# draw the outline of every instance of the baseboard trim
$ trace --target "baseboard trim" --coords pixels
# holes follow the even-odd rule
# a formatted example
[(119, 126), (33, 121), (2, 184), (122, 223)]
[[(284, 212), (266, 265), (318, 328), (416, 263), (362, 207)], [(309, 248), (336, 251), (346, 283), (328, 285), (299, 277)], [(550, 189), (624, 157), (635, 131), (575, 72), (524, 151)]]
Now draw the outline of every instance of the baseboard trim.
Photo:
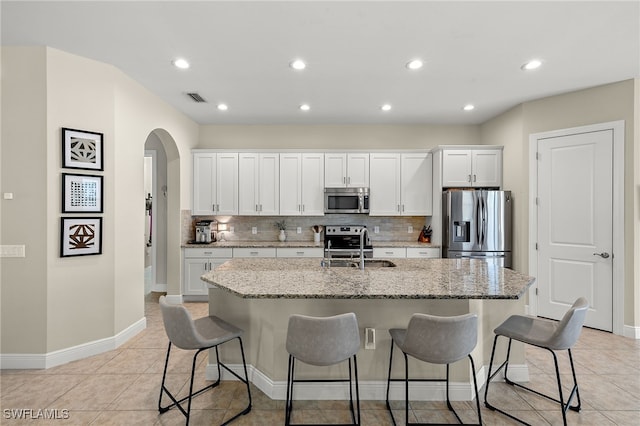
[[(295, 386), (295, 400), (349, 400), (348, 385), (340, 383), (302, 383)], [(274, 400), (286, 400), (286, 381), (274, 381), (252, 365), (247, 365), (249, 380), (253, 384), (270, 398)], [(446, 400), (446, 383), (422, 382), (410, 383), (411, 400), (422, 401), (441, 401)], [(359, 383), (360, 400), (385, 400), (387, 383), (383, 380), (361, 381)], [(450, 399), (454, 401), (470, 401), (476, 399), (472, 381), (468, 382), (450, 382)], [(528, 380), (528, 367), (524, 365), (509, 365), (510, 378), (520, 381), (523, 376)], [(389, 400), (404, 400), (404, 384), (397, 382), (392, 382), (390, 390)], [(208, 364), (205, 371), (206, 380), (215, 381), (218, 373), (216, 364)], [(475, 373), (479, 390), (485, 384), (486, 370), (484, 366)], [(241, 364), (226, 365), (237, 374), (244, 376), (243, 368)], [(222, 380), (238, 380), (233, 375), (223, 370)]]
[(623, 336), (638, 340), (639, 338), (640, 340), (640, 327), (639, 327), (624, 325), (623, 330)]
[(142, 331), (146, 328), (146, 318), (143, 317), (125, 329), (114, 336), (97, 340), (72, 347), (59, 350), (44, 354), (0, 354), (0, 369), (45, 369), (68, 363), (74, 361), (103, 353), (117, 348)]
[(167, 292), (167, 284), (163, 284), (155, 283), (157, 284), (152, 284), (151, 289), (152, 292)]

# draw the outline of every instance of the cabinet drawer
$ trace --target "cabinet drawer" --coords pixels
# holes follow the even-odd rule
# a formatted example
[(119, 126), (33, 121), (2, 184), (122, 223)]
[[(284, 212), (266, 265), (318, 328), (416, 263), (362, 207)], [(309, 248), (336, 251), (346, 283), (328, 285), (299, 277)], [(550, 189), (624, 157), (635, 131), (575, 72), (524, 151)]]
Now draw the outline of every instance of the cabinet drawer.
[(307, 257), (315, 257), (319, 258), (323, 257), (324, 248), (291, 248), (277, 248), (277, 257), (282, 258)]
[(403, 247), (398, 247), (388, 248), (382, 247), (378, 248), (374, 247), (373, 250), (373, 258), (406, 258), (406, 249)]
[(184, 258), (232, 258), (232, 248), (184, 248)]
[(249, 258), (253, 257), (260, 258), (265, 258), (276, 257), (276, 248), (233, 248), (233, 258)]
[(416, 248), (410, 247), (406, 249), (406, 258), (440, 258), (440, 249), (436, 247), (424, 248)]

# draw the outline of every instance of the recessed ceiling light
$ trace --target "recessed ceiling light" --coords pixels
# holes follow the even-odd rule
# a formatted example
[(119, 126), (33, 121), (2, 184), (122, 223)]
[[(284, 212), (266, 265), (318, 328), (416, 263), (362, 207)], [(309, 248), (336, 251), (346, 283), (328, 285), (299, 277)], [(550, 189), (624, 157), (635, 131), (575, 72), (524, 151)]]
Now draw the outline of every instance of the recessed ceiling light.
[(178, 58), (172, 61), (172, 62), (175, 67), (182, 69), (188, 69), (190, 66), (189, 62), (186, 60), (182, 58)]
[(468, 104), (463, 107), (464, 112), (465, 111), (471, 111), (476, 108), (475, 107), (473, 104)]
[(296, 59), (291, 62), (290, 63), (290, 67), (296, 70), (302, 70), (306, 68), (306, 64), (303, 60), (299, 59)]
[(415, 60), (412, 60), (406, 64), (406, 67), (411, 70), (416, 70), (422, 68), (422, 67), (424, 64), (422, 60), (418, 59), (413, 59)]
[(225, 111), (228, 110), (228, 105), (223, 103), (221, 103), (217, 105), (217, 109), (221, 111)]
[(523, 70), (532, 70), (536, 69), (542, 65), (542, 63), (541, 61), (537, 59), (534, 59), (522, 65), (521, 68)]
[(305, 111), (309, 111), (310, 109), (310, 105), (308, 104), (301, 104), (299, 107), (300, 110)]
[(389, 104), (384, 104), (379, 108), (383, 111), (390, 111), (392, 108), (393, 107)]

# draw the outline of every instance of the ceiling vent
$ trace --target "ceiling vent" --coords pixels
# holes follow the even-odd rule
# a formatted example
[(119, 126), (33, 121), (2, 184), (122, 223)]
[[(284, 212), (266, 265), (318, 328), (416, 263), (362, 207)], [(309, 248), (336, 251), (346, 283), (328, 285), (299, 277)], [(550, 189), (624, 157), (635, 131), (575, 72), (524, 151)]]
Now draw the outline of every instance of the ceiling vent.
[(187, 94), (194, 102), (199, 103), (206, 103), (206, 100), (197, 93), (195, 92), (191, 92), (193, 93), (187, 93)]

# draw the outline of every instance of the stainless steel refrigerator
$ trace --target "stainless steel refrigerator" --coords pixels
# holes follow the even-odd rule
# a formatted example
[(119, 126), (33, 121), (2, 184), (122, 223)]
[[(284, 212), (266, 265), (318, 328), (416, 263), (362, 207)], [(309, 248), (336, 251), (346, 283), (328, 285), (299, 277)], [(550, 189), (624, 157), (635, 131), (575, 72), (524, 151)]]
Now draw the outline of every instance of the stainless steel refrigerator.
[(474, 258), (483, 259), (501, 266), (510, 268), (512, 264), (512, 203), (510, 191), (483, 190), (455, 190), (443, 192), (443, 257), (450, 258)]

